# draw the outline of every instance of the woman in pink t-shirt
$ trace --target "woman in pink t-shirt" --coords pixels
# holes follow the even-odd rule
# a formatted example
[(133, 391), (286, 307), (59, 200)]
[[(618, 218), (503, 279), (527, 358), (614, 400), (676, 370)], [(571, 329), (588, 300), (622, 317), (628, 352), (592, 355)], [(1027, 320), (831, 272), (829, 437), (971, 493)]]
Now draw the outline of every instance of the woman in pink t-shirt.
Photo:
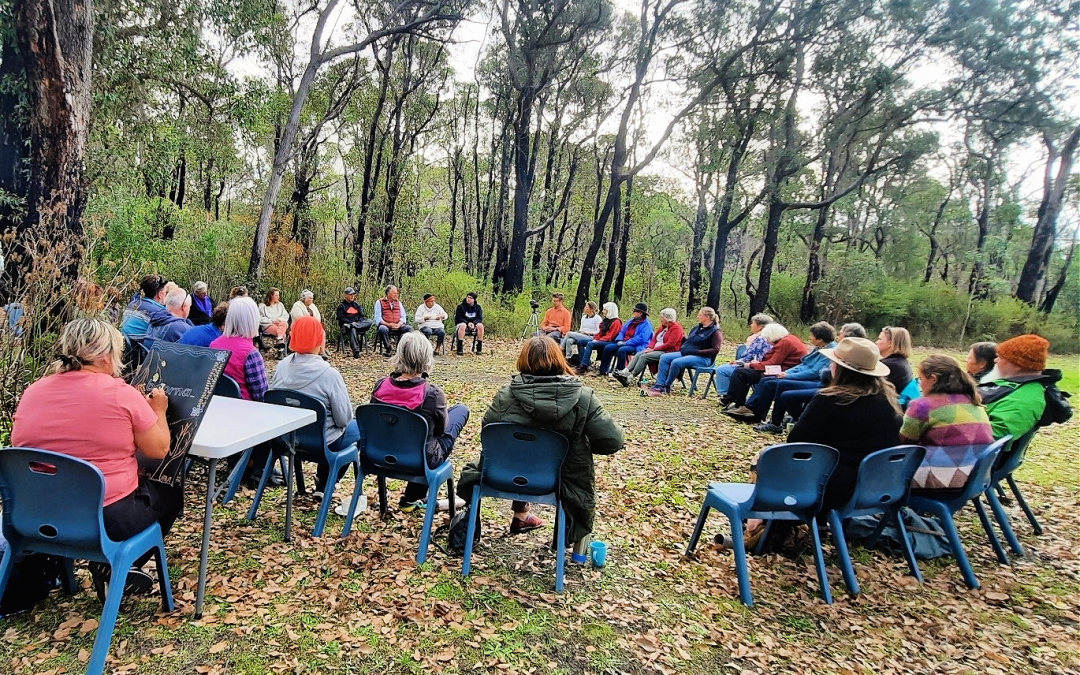
[[(158, 389), (145, 396), (120, 378), (124, 340), (114, 327), (101, 319), (85, 318), (67, 323), (58, 342), (59, 360), (50, 366), (50, 373), (25, 389), (14, 416), (11, 437), (13, 445), (45, 449), (88, 461), (100, 469), (106, 481), (103, 516), (106, 533), (113, 540), (125, 540), (157, 521), (167, 533), (183, 506), (181, 486), (170, 486), (143, 477), (139, 471), (139, 457), (158, 461), (166, 456), (171, 438), (165, 416), (168, 400), (165, 391)], [(152, 554), (148, 552), (128, 575), (128, 585), (132, 590), (151, 589), (154, 580), (138, 569)], [(96, 591), (103, 597), (107, 566), (90, 563)]]

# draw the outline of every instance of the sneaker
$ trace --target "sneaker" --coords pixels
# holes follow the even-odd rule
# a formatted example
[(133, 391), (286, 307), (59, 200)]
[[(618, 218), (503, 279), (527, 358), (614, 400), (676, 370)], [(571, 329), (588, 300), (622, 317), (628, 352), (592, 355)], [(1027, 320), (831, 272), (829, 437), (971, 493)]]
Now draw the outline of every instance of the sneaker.
[[(439, 499), (437, 503), (437, 510), (441, 512), (445, 511), (449, 511), (449, 506), (450, 504), (449, 499)], [(465, 500), (459, 497), (455, 497), (455, 510), (463, 509), (467, 504)]]
[(752, 410), (745, 406), (740, 406), (729, 410), (725, 410), (724, 413), (729, 416), (745, 420), (751, 419), (756, 419), (757, 417), (756, 413)]
[(759, 424), (753, 427), (755, 431), (774, 434), (778, 435), (784, 433), (784, 428), (771, 423), (762, 423), (764, 424)]
[(591, 370), (589, 366), (583, 364), (575, 367), (575, 373), (580, 376), (585, 374)]
[[(347, 517), (349, 505), (351, 502), (351, 496), (337, 505), (334, 510), (336, 514), (343, 517)], [(366, 495), (361, 495), (358, 500), (354, 516), (355, 517), (364, 512), (367, 511), (368, 505)]]
[(531, 513), (528, 513), (524, 519), (513, 516), (510, 528), (510, 534), (520, 534), (528, 532), (544, 526), (544, 522)]
[(630, 373), (624, 369), (620, 371), (615, 371), (613, 374), (616, 380), (625, 388), (630, 387)]
[(667, 395), (670, 391), (668, 387), (661, 387), (656, 386), (644, 391), (644, 395), (651, 397), (658, 397)]
[(316, 502), (320, 502), (323, 500), (324, 494), (322, 491), (317, 490), (311, 493), (312, 499)]
[(126, 577), (124, 591), (125, 595), (147, 595), (151, 593), (154, 587), (155, 581), (154, 577), (142, 570), (137, 568), (132, 568), (128, 573)]
[(398, 507), (401, 512), (406, 513), (411, 513), (420, 510), (422, 511), (426, 509), (426, 500), (418, 500), (413, 502), (409, 502), (400, 500)]

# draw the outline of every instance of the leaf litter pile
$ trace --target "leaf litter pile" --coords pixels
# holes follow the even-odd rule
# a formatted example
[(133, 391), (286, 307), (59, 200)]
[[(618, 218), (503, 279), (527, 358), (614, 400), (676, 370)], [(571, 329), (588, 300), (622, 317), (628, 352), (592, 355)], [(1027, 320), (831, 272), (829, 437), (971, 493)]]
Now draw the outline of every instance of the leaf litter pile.
[[(673, 396), (649, 400), (607, 378), (585, 377), (626, 433), (627, 447), (616, 455), (596, 458), (598, 505), (594, 539), (608, 542), (608, 565), (601, 570), (567, 562), (565, 593), (555, 594), (551, 508), (535, 509), (548, 525), (525, 535), (509, 536), (510, 504), (490, 499), (483, 504), (484, 538), (474, 553), (472, 576), (461, 577), (461, 560), (433, 547), (424, 566), (414, 563), (423, 512), (404, 514), (394, 509), (402, 484), (390, 481), (390, 513), (380, 518), (374, 480), (364, 485), (371, 509), (357, 517), (350, 537), (339, 538), (345, 520), (331, 511), (324, 538), (310, 537), (318, 504), (298, 495), (292, 542), (283, 542), (285, 489), (269, 489), (254, 523), (245, 520), (254, 492), (244, 488), (228, 506), (215, 508), (205, 614), (198, 622), (194, 614), (205, 478), (197, 468), (189, 478), (185, 513), (166, 540), (177, 609), (162, 615), (157, 596), (124, 599), (106, 671), (116, 673), (765, 673), (861, 674), (878, 673), (1080, 673), (1078, 527), (1077, 422), (1042, 431), (1032, 445), (1020, 481), (1046, 532), (1037, 538), (1015, 504), (1006, 505), (1028, 556), (999, 565), (970, 507), (959, 516), (960, 532), (983, 589), (967, 590), (952, 558), (921, 562), (925, 586), (908, 575), (904, 560), (855, 547), (852, 553), (863, 594), (847, 596), (831, 541), (825, 548), (835, 605), (821, 601), (809, 549), (750, 559), (755, 609), (739, 604), (733, 557), (707, 542), (728, 523), (713, 511), (694, 559), (682, 557), (709, 480), (745, 481), (751, 457), (777, 439), (719, 415), (716, 398), (688, 400), (677, 386)], [(82, 673), (89, 655), (101, 610), (80, 563), (81, 591), (71, 598), (56, 591), (34, 610), (1, 622), (0, 673)], [(486, 341), (487, 354), (437, 357), (432, 380), (445, 388), (450, 403), (465, 402), (473, 414), (452, 455), (457, 468), (479, 455), (479, 421), (496, 390), (509, 379), (518, 343)], [(387, 360), (368, 353), (357, 359), (332, 358), (348, 383), (354, 405), (367, 401), (376, 378), (386, 373)], [(339, 486), (334, 501), (348, 497), (354, 485), (351, 471)]]

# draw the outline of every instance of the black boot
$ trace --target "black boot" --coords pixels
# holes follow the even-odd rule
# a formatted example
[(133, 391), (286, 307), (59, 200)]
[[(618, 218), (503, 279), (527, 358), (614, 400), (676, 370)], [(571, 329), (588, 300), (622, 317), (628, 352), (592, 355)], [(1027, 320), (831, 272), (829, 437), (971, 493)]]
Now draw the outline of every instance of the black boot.
[(476, 344), (475, 351), (478, 355), (482, 353), (483, 342), (481, 341), (477, 341)]
[(463, 341), (458, 339), (457, 344), (457, 348), (456, 352), (458, 356), (463, 356)]

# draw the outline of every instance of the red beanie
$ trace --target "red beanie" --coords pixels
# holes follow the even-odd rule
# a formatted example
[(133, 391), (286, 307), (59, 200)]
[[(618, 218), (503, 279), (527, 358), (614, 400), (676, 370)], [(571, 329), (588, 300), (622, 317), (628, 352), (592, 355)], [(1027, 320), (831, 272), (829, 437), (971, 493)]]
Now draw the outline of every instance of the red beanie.
[(1032, 334), (1026, 334), (1008, 340), (999, 344), (997, 350), (998, 356), (1023, 369), (1033, 371), (1041, 371), (1045, 369), (1050, 343), (1045, 338)]
[(294, 322), (290, 330), (290, 348), (293, 352), (304, 353), (311, 353), (324, 343), (325, 337), (325, 332), (320, 321), (312, 316), (302, 316)]

